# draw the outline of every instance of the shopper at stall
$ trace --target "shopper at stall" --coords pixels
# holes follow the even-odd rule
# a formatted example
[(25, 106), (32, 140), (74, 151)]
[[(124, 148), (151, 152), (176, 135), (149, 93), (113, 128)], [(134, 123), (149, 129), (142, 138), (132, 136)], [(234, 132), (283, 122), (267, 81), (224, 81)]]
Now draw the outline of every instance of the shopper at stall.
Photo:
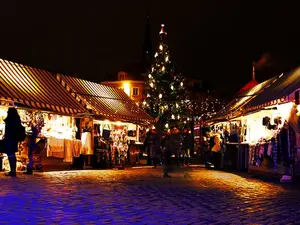
[(16, 109), (17, 108), (9, 108), (7, 114), (7, 116), (5, 120), (5, 131), (4, 138), (5, 152), (8, 156), (9, 163), (10, 167), (10, 172), (9, 172), (4, 175), (9, 176), (16, 176), (16, 168), (17, 162), (15, 153), (18, 152), (18, 143), (20, 140), (20, 136), (19, 138), (20, 133), (17, 131), (21, 131), (21, 122), (20, 117)]
[(151, 130), (147, 131), (143, 146), (144, 146), (145, 151), (147, 154), (147, 165), (151, 165), (151, 161), (150, 150), (150, 142)]
[(149, 149), (149, 153), (151, 161), (151, 163), (156, 169), (157, 164), (161, 163), (160, 162), (161, 154), (161, 148), (160, 150), (161, 142), (161, 136), (162, 136), (160, 131), (154, 128), (154, 129), (151, 130), (146, 139), (146, 145), (147, 145)]
[(192, 136), (189, 131), (189, 130), (185, 128), (183, 131), (183, 145), (182, 143), (184, 158), (184, 163), (185, 165), (189, 165), (190, 163), (190, 153), (192, 148), (192, 144), (193, 140), (192, 141)]
[(221, 163), (222, 151), (221, 153), (222, 147), (222, 142), (221, 138), (219, 134), (215, 134), (213, 139), (214, 143), (212, 149), (211, 148), (212, 154), (212, 161), (215, 169), (220, 169), (221, 167)]
[(211, 136), (209, 132), (207, 131), (203, 137), (203, 153), (202, 151), (203, 155), (204, 163), (206, 168), (210, 168), (212, 164), (211, 163), (211, 155), (212, 157), (211, 149), (212, 147), (210, 143), (211, 143)]
[(170, 133), (166, 133), (162, 138), (161, 147), (162, 145), (163, 155), (163, 177), (168, 178), (172, 177), (169, 174), (171, 167), (171, 158), (172, 154), (171, 150), (169, 146), (169, 143)]
[(35, 147), (36, 143), (36, 139), (38, 134), (38, 130), (37, 129), (34, 125), (33, 122), (30, 122), (31, 131), (32, 131), (31, 135), (28, 138), (28, 161), (29, 159), (27, 166), (27, 171), (23, 173), (29, 175), (33, 174), (33, 151)]

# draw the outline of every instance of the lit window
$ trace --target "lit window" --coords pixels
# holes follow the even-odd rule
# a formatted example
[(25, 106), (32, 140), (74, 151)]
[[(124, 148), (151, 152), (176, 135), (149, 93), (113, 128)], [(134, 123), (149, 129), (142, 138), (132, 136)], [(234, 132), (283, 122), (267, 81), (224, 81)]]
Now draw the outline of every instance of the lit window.
[(120, 74), (119, 76), (119, 80), (125, 80), (125, 75), (124, 74)]
[(138, 96), (139, 94), (139, 89), (137, 88), (133, 88), (132, 96), (133, 95), (134, 96)]

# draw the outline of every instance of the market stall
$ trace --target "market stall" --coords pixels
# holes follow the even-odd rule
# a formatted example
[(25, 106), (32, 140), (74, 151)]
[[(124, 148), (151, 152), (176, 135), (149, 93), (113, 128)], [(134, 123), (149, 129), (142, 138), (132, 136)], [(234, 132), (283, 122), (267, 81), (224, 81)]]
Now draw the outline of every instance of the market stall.
[(299, 154), (300, 150), (299, 123), (299, 109), (300, 67), (290, 72), (282, 74), (275, 79), (272, 84), (266, 87), (263, 92), (245, 106), (246, 113), (243, 117), (244, 123), (247, 124), (247, 140), (250, 145), (250, 161), (251, 169), (268, 172), (283, 174), (281, 181), (285, 182), (291, 180), (292, 176), (300, 176), (300, 158)]
[(144, 148), (141, 147), (146, 135), (146, 130), (155, 120), (141, 109), (121, 90), (96, 83), (80, 79), (59, 74), (57, 74), (56, 78), (61, 84), (61, 85), (90, 110), (90, 114), (92, 127), (90, 129), (86, 138), (91, 140), (92, 149), (90, 153), (84, 155), (89, 155), (88, 165), (93, 167), (104, 168), (110, 167), (119, 168), (124, 168), (125, 164), (130, 163), (132, 166), (140, 163), (139, 156), (145, 154), (140, 151)]
[[(85, 107), (76, 100), (62, 87), (59, 84), (53, 75), (49, 72), (5, 60), (0, 59), (0, 101), (1, 105), (0, 110), (0, 137), (3, 137), (5, 129), (4, 119), (6, 118), (8, 107), (16, 107), (21, 118), (22, 125), (26, 127), (26, 132), (27, 136), (24, 142), (19, 145), (19, 150), (16, 155), (18, 160), (17, 167), (18, 170), (25, 170), (28, 159), (28, 141), (31, 137), (32, 133), (30, 122), (34, 122), (35, 126), (41, 126), (41, 130), (36, 140), (37, 144), (34, 150), (34, 160), (37, 167), (41, 167), (41, 165), (47, 162), (47, 156), (60, 158), (58, 162), (63, 162), (69, 165), (72, 160), (71, 143), (74, 139), (74, 124), (73, 126), (74, 117), (79, 113), (86, 112)], [(4, 169), (9, 169), (5, 154), (1, 154), (4, 156), (3, 165)], [(56, 166), (57, 162), (52, 161), (53, 165)]]

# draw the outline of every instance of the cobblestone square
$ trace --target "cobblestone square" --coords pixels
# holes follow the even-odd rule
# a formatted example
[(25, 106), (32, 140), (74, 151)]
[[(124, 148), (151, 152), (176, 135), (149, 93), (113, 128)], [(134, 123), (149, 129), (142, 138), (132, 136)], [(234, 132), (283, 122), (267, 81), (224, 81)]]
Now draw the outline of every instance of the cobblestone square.
[(182, 172), (173, 173), (171, 178), (162, 178), (162, 171), (158, 169), (132, 169), (128, 170), (97, 170), (67, 171), (36, 173), (32, 176), (26, 176), (20, 173), (16, 178), (6, 177), (1, 173), (0, 180), (1, 187), (0, 192), (0, 224), (202, 224), (300, 224), (300, 193), (296, 186), (289, 184), (277, 184), (256, 180), (246, 175), (239, 175), (217, 171), (201, 169), (190, 171), (190, 177), (185, 179)]

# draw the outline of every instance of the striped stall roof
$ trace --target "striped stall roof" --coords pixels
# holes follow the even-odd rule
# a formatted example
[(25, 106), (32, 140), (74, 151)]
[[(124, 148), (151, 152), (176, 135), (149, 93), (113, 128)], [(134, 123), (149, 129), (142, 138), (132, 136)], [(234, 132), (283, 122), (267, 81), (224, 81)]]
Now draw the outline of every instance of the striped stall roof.
[(280, 103), (284, 103), (284, 102), (288, 101), (288, 96), (298, 89), (300, 88), (300, 67), (297, 68), (291, 71), (280, 75), (269, 87), (265, 88), (265, 91), (263, 92), (259, 95), (254, 98), (246, 107), (248, 111), (262, 108), (266, 106), (273, 105)]
[(6, 60), (0, 59), (0, 98), (1, 102), (9, 100), (22, 105), (32, 108), (44, 110), (57, 112), (65, 114), (74, 114), (85, 111), (84, 107), (71, 96), (57, 81), (50, 72), (23, 65)]
[(231, 119), (235, 117), (238, 117), (241, 113), (240, 109), (241, 110), (245, 108), (243, 107), (250, 102), (259, 94), (264, 92), (264, 90), (274, 83), (277, 80), (278, 76), (275, 76), (270, 79), (258, 84), (250, 89), (243, 92), (236, 96), (236, 98), (229, 103), (229, 104), (225, 106), (225, 108), (219, 111), (211, 120), (224, 120)]
[(116, 119), (132, 121), (149, 122), (154, 122), (154, 119), (136, 105), (122, 90), (93, 82), (60, 74), (56, 75), (57, 80), (61, 82), (62, 85), (74, 95), (75, 92), (75, 98), (79, 97), (88, 105), (90, 105), (96, 114), (104, 116), (111, 119)]

